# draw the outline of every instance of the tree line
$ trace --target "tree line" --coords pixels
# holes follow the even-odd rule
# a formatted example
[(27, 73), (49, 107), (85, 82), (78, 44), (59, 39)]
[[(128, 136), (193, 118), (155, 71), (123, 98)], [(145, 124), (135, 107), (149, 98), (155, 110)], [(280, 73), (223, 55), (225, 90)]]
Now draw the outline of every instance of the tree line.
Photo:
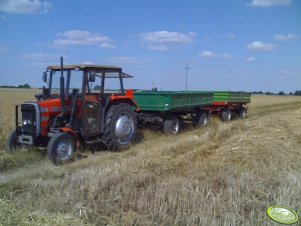
[(15, 86), (3, 85), (5, 86), (0, 86), (0, 88), (26, 88), (30, 89), (32, 87), (30, 85), (26, 83), (27, 84)]
[(283, 91), (279, 91), (278, 93), (268, 92), (256, 91), (250, 93), (254, 94), (271, 95), (284, 95), (297, 96), (301, 96), (301, 90), (297, 90), (294, 92), (290, 92), (286, 93)]

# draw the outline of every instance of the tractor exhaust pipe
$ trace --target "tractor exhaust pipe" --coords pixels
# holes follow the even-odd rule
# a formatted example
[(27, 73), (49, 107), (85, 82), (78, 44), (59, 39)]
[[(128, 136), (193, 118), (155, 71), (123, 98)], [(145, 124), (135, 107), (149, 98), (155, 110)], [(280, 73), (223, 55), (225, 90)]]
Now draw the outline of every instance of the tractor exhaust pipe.
[(60, 81), (60, 97), (61, 101), (62, 111), (64, 111), (65, 101), (65, 86), (64, 79), (63, 64), (63, 57), (60, 57), (61, 74)]

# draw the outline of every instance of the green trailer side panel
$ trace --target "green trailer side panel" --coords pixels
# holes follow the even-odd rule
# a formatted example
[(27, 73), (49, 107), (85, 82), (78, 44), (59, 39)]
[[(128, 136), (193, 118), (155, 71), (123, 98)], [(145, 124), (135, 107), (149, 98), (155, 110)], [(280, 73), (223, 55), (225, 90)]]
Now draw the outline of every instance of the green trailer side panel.
[(134, 99), (140, 110), (153, 111), (165, 111), (165, 109), (170, 110), (171, 102), (168, 94), (167, 93), (149, 92), (135, 92), (134, 95)]
[(146, 91), (142, 92), (134, 92), (134, 98), (140, 110), (149, 111), (177, 111), (184, 110), (188, 109), (188, 110), (197, 108), (202, 106), (211, 105), (213, 100), (213, 92), (203, 92), (191, 91), (173, 92), (169, 91), (149, 92)]
[(213, 102), (220, 102), (237, 103), (250, 103), (251, 94), (246, 92), (241, 92), (223, 91), (217, 91), (219, 92), (214, 92), (213, 97)]

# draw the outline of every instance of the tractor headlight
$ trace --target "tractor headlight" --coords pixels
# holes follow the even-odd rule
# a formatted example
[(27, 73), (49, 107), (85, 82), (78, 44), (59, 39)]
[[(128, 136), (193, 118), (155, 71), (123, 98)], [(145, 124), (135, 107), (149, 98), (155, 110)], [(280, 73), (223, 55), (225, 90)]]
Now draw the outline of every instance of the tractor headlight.
[(23, 119), (23, 122), (22, 123), (24, 126), (29, 125), (29, 127), (32, 123), (33, 122), (29, 119)]

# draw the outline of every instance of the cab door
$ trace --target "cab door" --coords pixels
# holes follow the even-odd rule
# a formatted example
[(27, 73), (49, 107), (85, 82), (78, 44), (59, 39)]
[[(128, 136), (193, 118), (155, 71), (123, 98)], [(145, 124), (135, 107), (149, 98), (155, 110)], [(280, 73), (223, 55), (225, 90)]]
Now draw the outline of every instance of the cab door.
[(84, 83), (87, 84), (84, 88), (83, 105), (83, 127), (85, 135), (86, 136), (96, 136), (100, 134), (101, 116), (101, 112), (102, 100), (100, 90), (100, 78), (96, 76), (94, 82), (89, 82), (88, 75), (86, 75), (85, 78), (86, 82)]

